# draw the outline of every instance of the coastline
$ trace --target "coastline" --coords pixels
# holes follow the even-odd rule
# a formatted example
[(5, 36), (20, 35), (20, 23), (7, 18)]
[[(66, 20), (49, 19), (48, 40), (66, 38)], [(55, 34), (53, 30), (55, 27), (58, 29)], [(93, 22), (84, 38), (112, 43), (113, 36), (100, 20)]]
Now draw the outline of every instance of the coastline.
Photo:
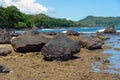
[[(3, 46), (9, 49), (12, 49), (12, 53), (7, 56), (1, 56), (0, 59), (0, 63), (3, 64), (4, 64), (10, 67), (11, 71), (9, 74), (0, 74), (0, 76), (1, 80), (21, 80), (91, 80), (91, 79), (95, 80), (99, 79), (100, 80), (118, 80), (120, 79), (120, 75), (119, 74), (104, 72), (94, 72), (94, 71), (91, 65), (92, 63), (99, 62), (93, 57), (97, 56), (103, 59), (105, 59), (111, 56), (112, 55), (107, 54), (103, 54), (102, 52), (108, 49), (111, 49), (111, 46), (107, 45), (108, 46), (103, 46), (103, 49), (93, 50), (89, 50), (81, 48), (81, 49), (80, 53), (79, 53), (74, 56), (78, 57), (76, 59), (62, 62), (63, 61), (51, 61), (53, 62), (45, 61), (43, 59), (43, 55), (42, 57), (41, 52), (27, 53), (26, 54), (18, 53), (14, 52), (13, 48), (8, 44), (0, 44), (0, 46)], [(76, 41), (79, 38), (76, 36), (72, 36), (68, 38), (70, 38)], [(111, 65), (109, 64), (102, 64), (106, 67), (103, 68), (107, 68), (108, 65)], [(53, 37), (51, 36), (46, 36), (49, 37)]]

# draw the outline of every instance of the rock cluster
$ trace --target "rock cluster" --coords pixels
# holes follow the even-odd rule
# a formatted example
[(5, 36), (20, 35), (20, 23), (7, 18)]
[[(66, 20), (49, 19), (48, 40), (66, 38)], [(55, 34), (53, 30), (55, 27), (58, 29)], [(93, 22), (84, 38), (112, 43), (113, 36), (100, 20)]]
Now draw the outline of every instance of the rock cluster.
[(69, 30), (66, 32), (67, 36), (79, 36), (79, 33), (73, 30)]
[(10, 70), (7, 66), (0, 64), (0, 73), (9, 73), (10, 71)]
[(115, 26), (113, 26), (115, 25), (111, 26), (105, 29), (104, 32), (105, 33), (111, 34), (115, 34), (116, 32)]
[(10, 35), (10, 34), (7, 29), (2, 29), (4, 30), (0, 30), (0, 44), (9, 44), (11, 42), (11, 38), (12, 38)]

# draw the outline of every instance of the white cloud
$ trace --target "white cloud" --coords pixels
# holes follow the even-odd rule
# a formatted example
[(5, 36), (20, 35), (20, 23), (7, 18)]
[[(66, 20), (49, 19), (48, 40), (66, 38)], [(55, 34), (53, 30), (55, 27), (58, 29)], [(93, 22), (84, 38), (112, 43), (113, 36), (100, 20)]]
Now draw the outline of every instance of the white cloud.
[(36, 2), (36, 0), (0, 0), (1, 5), (5, 7), (12, 5), (14, 5), (19, 9), (21, 9), (19, 10), (28, 14), (35, 14), (42, 13), (46, 13), (50, 10), (49, 9), (41, 4)]
[(68, 20), (72, 20), (72, 18), (65, 18)]

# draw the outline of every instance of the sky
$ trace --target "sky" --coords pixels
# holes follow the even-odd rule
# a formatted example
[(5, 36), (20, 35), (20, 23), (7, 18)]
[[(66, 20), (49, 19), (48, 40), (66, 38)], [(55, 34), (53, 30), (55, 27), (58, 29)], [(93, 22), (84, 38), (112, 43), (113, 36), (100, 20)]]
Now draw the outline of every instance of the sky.
[(59, 18), (64, 18), (77, 21), (86, 17), (87, 16), (91, 15), (96, 16), (111, 17), (115, 17), (120, 16), (120, 0), (0, 0), (0, 5), (4, 6), (5, 7), (12, 5), (15, 5), (20, 11), (25, 13), (28, 14), (36, 14), (43, 13), (48, 15), (52, 17)]

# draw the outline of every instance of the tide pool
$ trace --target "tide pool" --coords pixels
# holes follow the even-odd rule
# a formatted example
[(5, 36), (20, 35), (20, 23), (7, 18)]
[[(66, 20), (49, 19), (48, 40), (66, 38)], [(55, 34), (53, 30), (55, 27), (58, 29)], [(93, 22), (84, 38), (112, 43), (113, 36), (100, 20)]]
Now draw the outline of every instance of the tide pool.
[(107, 59), (110, 61), (110, 65), (108, 65), (106, 69), (102, 70), (100, 68), (105, 66), (100, 62), (96, 62), (92, 64), (93, 70), (96, 72), (102, 72), (115, 73), (120, 74), (120, 50), (115, 49), (117, 48), (120, 49), (120, 34), (116, 35), (107, 34), (106, 36), (109, 36), (111, 38), (105, 42), (105, 45), (113, 47), (110, 49), (108, 49), (102, 52), (104, 54), (110, 54), (111, 56)]

